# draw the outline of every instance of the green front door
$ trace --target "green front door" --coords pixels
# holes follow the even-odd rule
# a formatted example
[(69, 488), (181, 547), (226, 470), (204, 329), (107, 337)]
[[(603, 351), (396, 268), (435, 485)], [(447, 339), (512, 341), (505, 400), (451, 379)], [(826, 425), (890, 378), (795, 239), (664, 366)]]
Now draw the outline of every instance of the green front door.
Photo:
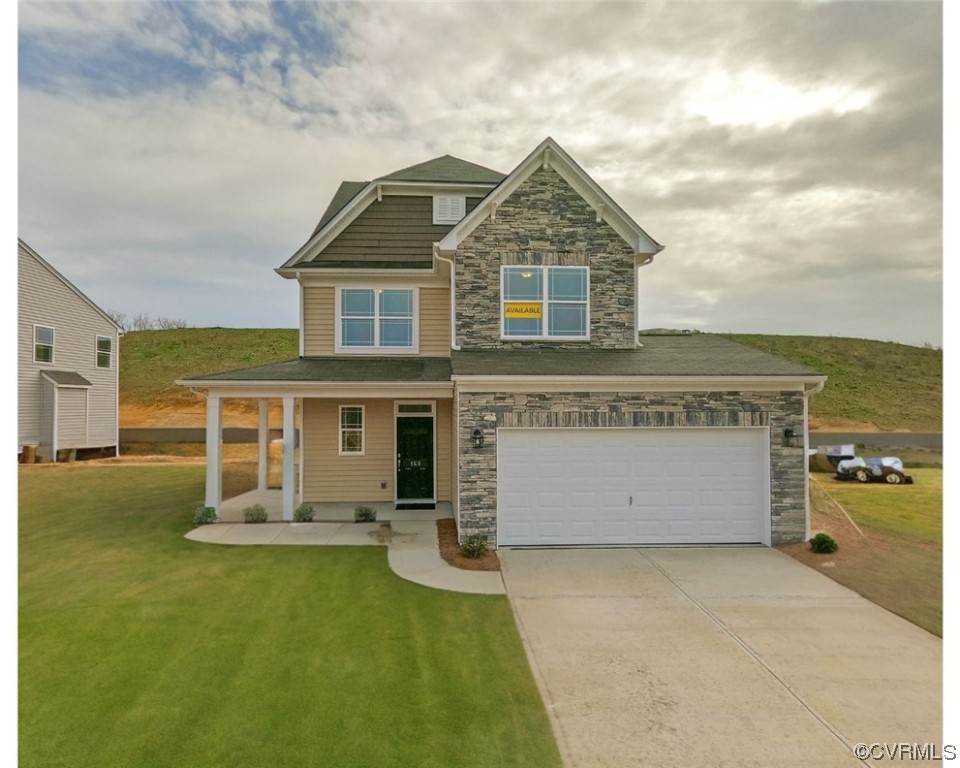
[(397, 500), (413, 499), (429, 500), (434, 498), (434, 476), (433, 417), (398, 416), (396, 420), (397, 466)]

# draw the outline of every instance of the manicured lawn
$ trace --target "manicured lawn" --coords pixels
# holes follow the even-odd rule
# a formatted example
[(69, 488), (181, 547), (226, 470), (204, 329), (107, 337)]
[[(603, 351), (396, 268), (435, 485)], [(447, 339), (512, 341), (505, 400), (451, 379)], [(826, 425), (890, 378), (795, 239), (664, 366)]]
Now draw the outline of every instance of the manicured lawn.
[[(832, 555), (813, 555), (806, 544), (783, 548), (791, 554), (878, 604), (935, 634), (942, 636), (942, 469), (919, 468), (907, 470), (917, 480), (913, 486), (893, 486), (834, 481), (828, 474), (816, 474), (811, 487), (811, 526), (814, 532), (827, 531), (839, 542), (840, 549)], [(834, 498), (849, 514), (866, 535), (861, 537), (823, 491)]]
[(532, 679), (506, 597), (449, 594), (404, 582), (390, 572), (384, 547), (222, 547), (183, 540), (202, 490), (202, 466), (141, 466), (32, 467), (20, 469), (19, 636), (20, 765), (53, 768), (272, 766), (559, 766), (549, 722)]

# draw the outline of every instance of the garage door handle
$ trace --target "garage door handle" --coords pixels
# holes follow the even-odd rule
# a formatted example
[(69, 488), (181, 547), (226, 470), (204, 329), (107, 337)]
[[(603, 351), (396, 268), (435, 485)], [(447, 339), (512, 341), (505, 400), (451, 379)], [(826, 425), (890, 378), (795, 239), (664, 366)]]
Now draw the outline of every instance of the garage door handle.
[(632, 506), (633, 504), (633, 498), (632, 494), (629, 498), (629, 505)]

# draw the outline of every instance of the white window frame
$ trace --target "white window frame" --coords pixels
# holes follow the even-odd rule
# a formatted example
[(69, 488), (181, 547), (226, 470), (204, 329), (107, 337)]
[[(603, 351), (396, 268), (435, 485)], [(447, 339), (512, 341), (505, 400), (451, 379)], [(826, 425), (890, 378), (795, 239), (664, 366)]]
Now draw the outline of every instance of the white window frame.
[[(114, 352), (114, 341), (112, 337), (104, 335), (97, 334), (95, 338), (95, 357), (94, 364), (97, 369), (108, 370), (113, 368)], [(99, 340), (107, 340), (110, 344), (110, 350), (107, 352), (102, 352), (99, 348)], [(108, 365), (102, 367), (99, 363), (99, 355), (104, 354), (108, 355)]]
[[(336, 354), (385, 355), (419, 355), (419, 288), (407, 285), (346, 285), (335, 288), (335, 350)], [(374, 344), (370, 346), (345, 346), (342, 342), (342, 294), (343, 290), (372, 290), (376, 294), (383, 290), (409, 290), (412, 294), (412, 347), (380, 346), (380, 331), (379, 300), (375, 295), (374, 308)]]
[[(56, 355), (56, 331), (55, 327), (38, 324), (33, 324), (33, 362), (43, 365), (51, 365), (55, 363)], [(52, 341), (49, 345), (44, 343), (42, 346), (49, 346), (51, 351), (49, 361), (38, 359), (36, 353), (38, 344), (37, 337), (37, 330), (41, 328), (51, 331)]]
[[(339, 456), (364, 456), (366, 444), (365, 429), (366, 425), (365, 406), (358, 404), (342, 404), (338, 406), (338, 421), (337, 425), (338, 453)], [(359, 431), (355, 428), (351, 427), (344, 427), (343, 422), (343, 412), (345, 408), (360, 409), (360, 451), (345, 451), (343, 448), (343, 438), (346, 431), (354, 432)]]
[[(591, 283), (590, 276), (590, 267), (586, 265), (531, 265), (513, 264), (500, 266), (500, 333), (502, 341), (525, 341), (534, 340), (541, 341), (545, 340), (565, 342), (589, 341), (590, 337), (590, 325), (591, 321), (590, 310)], [(541, 326), (544, 332), (540, 335), (527, 335), (523, 336), (506, 334), (504, 276), (506, 268), (528, 268), (532, 270), (540, 270), (542, 283), (541, 288)], [(585, 334), (581, 336), (561, 335), (551, 335), (547, 333), (549, 320), (549, 304), (554, 303), (572, 303), (570, 302), (552, 302), (549, 298), (549, 280), (548, 276), (551, 269), (569, 270), (574, 269), (586, 271)], [(533, 300), (524, 303), (537, 303)]]
[[(438, 194), (433, 196), (433, 224), (437, 225), (452, 224), (456, 224), (466, 215), (466, 195), (440, 195)], [(446, 206), (443, 205), (445, 200)]]

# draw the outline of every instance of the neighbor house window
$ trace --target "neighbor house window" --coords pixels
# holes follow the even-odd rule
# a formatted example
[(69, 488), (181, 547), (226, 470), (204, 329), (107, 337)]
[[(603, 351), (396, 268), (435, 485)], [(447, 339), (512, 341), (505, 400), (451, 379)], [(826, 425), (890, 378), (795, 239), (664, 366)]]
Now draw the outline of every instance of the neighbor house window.
[(52, 363), (54, 358), (54, 341), (55, 333), (54, 328), (36, 325), (34, 328), (34, 358), (35, 362)]
[(339, 411), (339, 451), (340, 455), (352, 454), (359, 455), (364, 455), (364, 406), (340, 406)]
[(111, 368), (113, 355), (112, 344), (112, 338), (98, 335), (96, 338), (96, 366), (99, 368)]
[(585, 339), (589, 337), (588, 328), (589, 267), (541, 266), (510, 266), (502, 268), (502, 328), (504, 337), (527, 339)]
[(456, 224), (465, 216), (465, 196), (445, 195), (435, 195), (433, 198), (433, 224)]
[(339, 290), (338, 329), (338, 339), (337, 352), (361, 352), (371, 350), (389, 353), (416, 352), (416, 293), (414, 289), (343, 288)]

